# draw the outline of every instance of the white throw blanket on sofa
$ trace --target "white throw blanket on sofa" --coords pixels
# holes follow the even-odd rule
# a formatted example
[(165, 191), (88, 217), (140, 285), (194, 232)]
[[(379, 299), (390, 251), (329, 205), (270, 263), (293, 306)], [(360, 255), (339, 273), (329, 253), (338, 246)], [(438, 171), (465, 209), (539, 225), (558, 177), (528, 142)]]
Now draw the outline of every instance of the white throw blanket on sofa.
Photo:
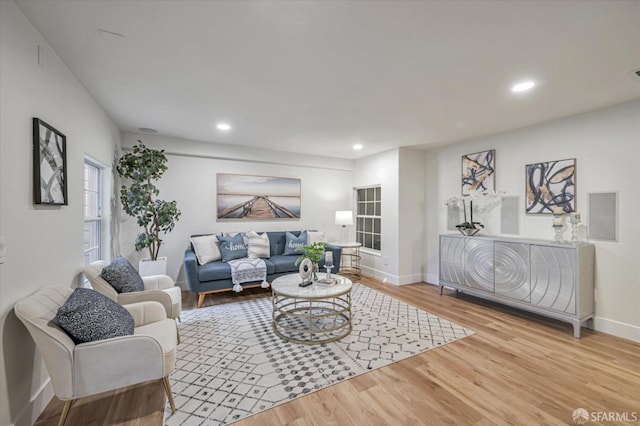
[(231, 260), (228, 263), (231, 268), (231, 273), (234, 291), (239, 292), (243, 290), (241, 283), (252, 282), (262, 280), (261, 287), (264, 288), (268, 288), (270, 284), (266, 281), (267, 273), (267, 269), (265, 261), (259, 258), (243, 258), (241, 259)]

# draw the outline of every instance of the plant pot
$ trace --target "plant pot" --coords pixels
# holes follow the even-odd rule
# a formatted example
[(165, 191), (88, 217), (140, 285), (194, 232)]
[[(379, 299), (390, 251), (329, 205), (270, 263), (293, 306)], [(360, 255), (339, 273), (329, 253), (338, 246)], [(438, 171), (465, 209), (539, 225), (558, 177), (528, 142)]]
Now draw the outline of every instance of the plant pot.
[(141, 276), (160, 275), (166, 275), (167, 269), (167, 257), (159, 257), (154, 261), (148, 258), (140, 260), (139, 265), (139, 272)]

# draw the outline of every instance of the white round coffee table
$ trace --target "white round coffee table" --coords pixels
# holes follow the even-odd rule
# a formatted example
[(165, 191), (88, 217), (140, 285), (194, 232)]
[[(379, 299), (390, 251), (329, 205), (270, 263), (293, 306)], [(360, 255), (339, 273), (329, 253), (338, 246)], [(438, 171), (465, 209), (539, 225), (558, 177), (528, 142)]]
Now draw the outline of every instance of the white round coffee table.
[[(304, 344), (318, 344), (327, 343), (339, 340), (348, 335), (352, 330), (351, 315), (351, 294), (352, 282), (347, 278), (337, 275), (331, 275), (340, 282), (330, 286), (318, 283), (314, 283), (305, 287), (300, 287), (301, 277), (296, 273), (278, 277), (271, 283), (273, 307), (272, 322), (274, 332), (280, 337), (288, 341)], [(324, 279), (325, 273), (318, 273), (319, 279)]]

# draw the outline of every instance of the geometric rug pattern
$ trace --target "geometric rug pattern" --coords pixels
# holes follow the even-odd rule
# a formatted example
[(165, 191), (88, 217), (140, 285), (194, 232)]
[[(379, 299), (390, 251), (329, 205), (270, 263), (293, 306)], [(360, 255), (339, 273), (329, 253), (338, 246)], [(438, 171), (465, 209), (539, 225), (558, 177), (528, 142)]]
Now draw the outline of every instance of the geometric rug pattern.
[(473, 334), (470, 330), (409, 305), (361, 284), (354, 284), (352, 290), (352, 332), (340, 341), (319, 345), (305, 345), (286, 342), (275, 335), (272, 329), (272, 298), (265, 298), (183, 311), (179, 325), (181, 341), (177, 348), (176, 369), (170, 378), (177, 411), (172, 415), (167, 403), (164, 425), (219, 425), (228, 424), (331, 385)]

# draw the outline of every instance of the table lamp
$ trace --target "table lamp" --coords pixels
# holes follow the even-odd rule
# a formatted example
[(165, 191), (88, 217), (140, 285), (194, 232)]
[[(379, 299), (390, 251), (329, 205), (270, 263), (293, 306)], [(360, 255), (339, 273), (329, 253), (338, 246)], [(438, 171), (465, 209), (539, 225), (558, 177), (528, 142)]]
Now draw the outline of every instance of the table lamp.
[[(348, 226), (353, 225), (353, 212), (351, 211), (336, 211), (335, 216), (335, 224), (341, 226), (344, 230), (345, 235), (347, 233), (346, 228)], [(346, 237), (345, 240), (346, 242)]]

